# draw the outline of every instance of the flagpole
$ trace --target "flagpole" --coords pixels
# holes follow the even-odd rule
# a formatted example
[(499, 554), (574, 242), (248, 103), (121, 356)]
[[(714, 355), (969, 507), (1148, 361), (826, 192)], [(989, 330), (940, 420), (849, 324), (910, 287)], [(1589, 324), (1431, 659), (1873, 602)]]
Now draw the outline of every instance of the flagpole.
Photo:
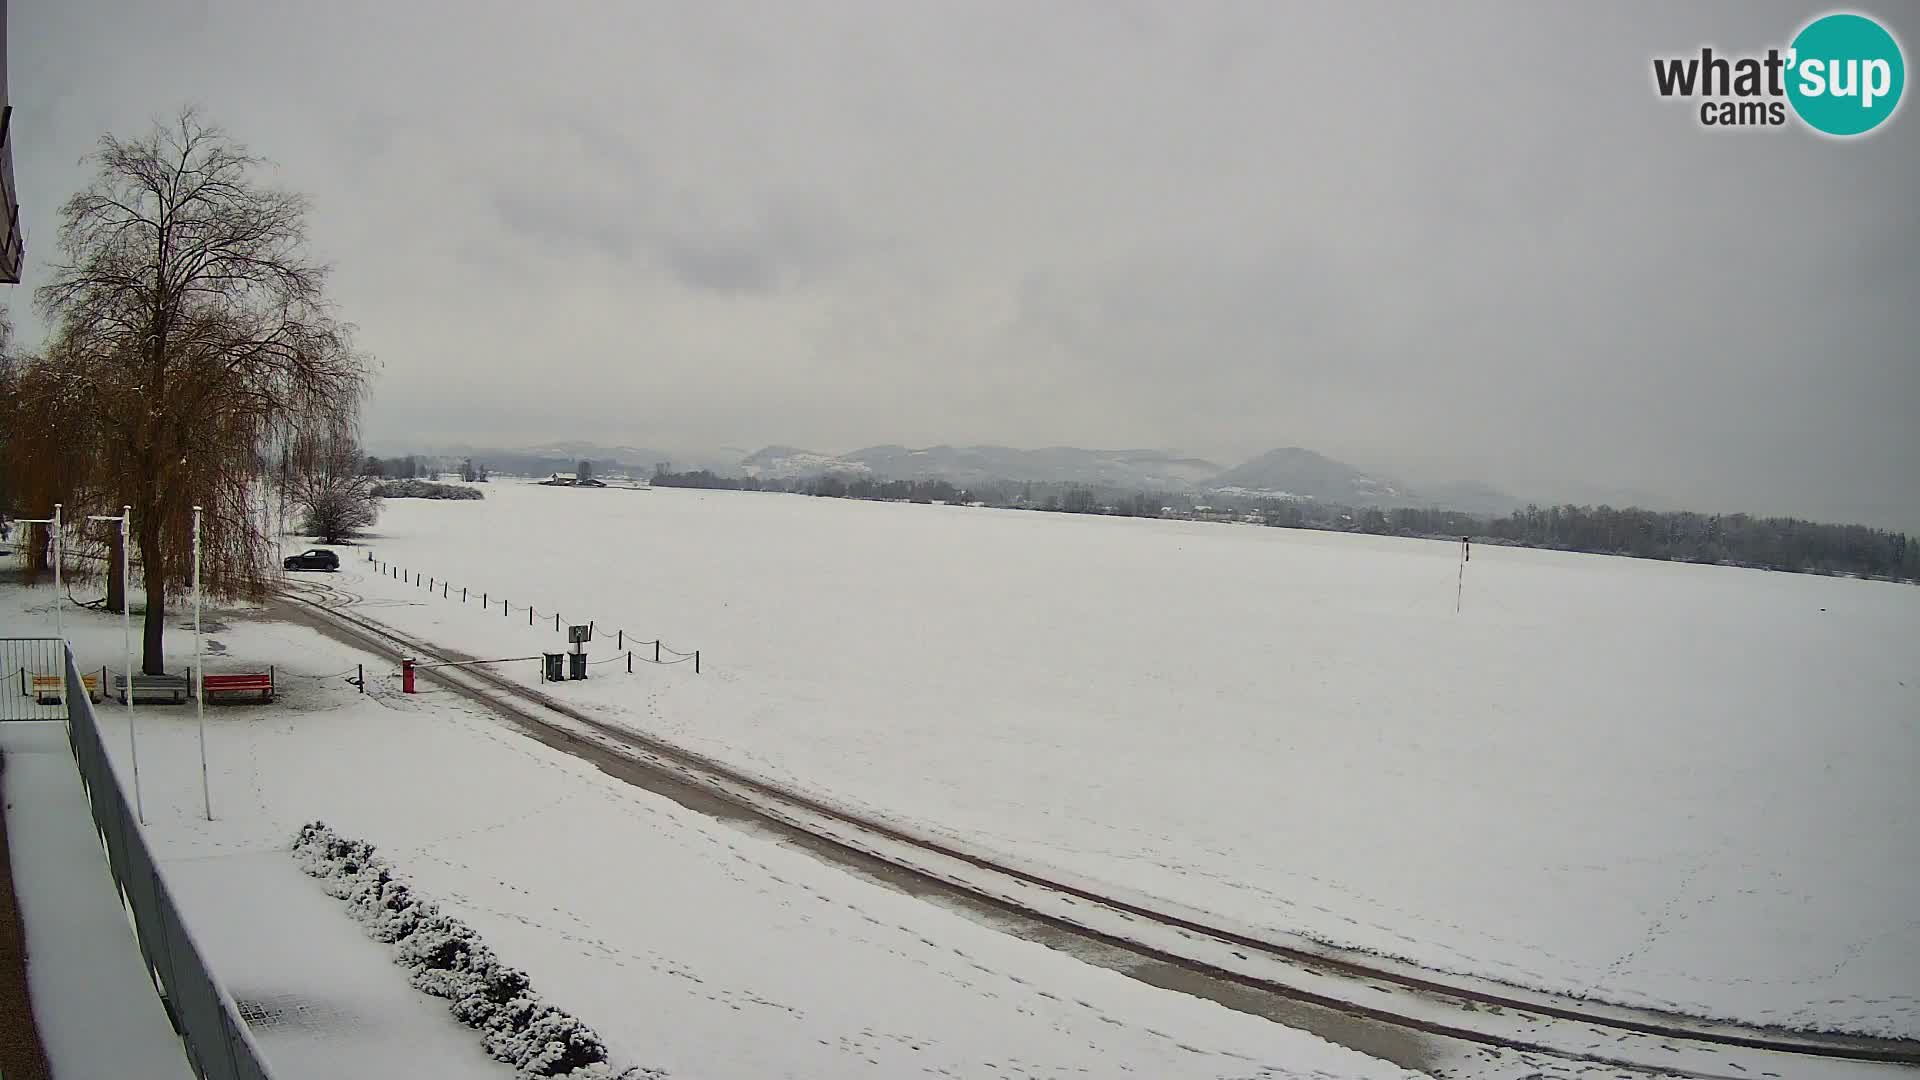
[(211, 822), (210, 790), (207, 762), (204, 717), (204, 683), (202, 637), (202, 597), (201, 574), (202, 551), (201, 538), (202, 507), (195, 505), (193, 509), (193, 559), (194, 631), (195, 650), (194, 655), (194, 691), (203, 787), (203, 805), (206, 818)]
[(130, 526), (131, 505), (123, 505), (123, 514), (118, 516), (91, 515), (90, 520), (117, 521), (119, 525), (122, 551), (122, 584), (123, 642), (126, 668), (124, 687), (137, 818), (144, 826), (144, 810), (140, 783), (134, 710), (135, 680), (131, 626)]
[(63, 606), (64, 593), (62, 585), (62, 557), (61, 534), (62, 504), (56, 502), (52, 517), (53, 536), (52, 540), (54, 571), (56, 634), (64, 643), (64, 629)]

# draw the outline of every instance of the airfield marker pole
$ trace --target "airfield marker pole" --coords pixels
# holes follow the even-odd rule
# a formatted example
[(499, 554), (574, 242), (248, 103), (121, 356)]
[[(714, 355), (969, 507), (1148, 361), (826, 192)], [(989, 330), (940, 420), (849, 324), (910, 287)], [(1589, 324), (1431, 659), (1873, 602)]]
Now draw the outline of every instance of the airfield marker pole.
[(1464, 568), (1469, 558), (1469, 541), (1468, 537), (1462, 537), (1461, 557), (1457, 576), (1456, 599), (1456, 614), (1460, 613), (1464, 579)]

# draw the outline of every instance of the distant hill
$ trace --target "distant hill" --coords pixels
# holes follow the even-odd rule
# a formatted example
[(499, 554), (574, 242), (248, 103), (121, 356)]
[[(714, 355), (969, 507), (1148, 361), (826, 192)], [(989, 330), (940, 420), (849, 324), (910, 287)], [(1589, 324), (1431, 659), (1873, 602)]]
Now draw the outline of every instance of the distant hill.
[(747, 475), (764, 479), (794, 479), (840, 473), (864, 473), (870, 471), (866, 465), (840, 456), (819, 453), (789, 446), (769, 446), (750, 454), (740, 461), (738, 468)]
[(1401, 502), (1407, 493), (1390, 479), (1373, 476), (1351, 465), (1302, 448), (1290, 447), (1272, 450), (1208, 479), (1206, 489), (1247, 496), (1302, 498), (1359, 505), (1378, 505)]
[(1092, 450), (1062, 446), (1031, 450), (982, 445), (960, 447), (941, 445), (917, 450), (898, 445), (879, 445), (837, 455), (784, 446), (770, 446), (748, 456), (741, 464), (747, 475), (773, 479), (790, 479), (831, 474), (867, 475), (884, 480), (944, 480), (963, 486), (994, 482), (1078, 484), (1105, 489), (1185, 491), (1220, 470), (1215, 463), (1156, 450)]
[(916, 450), (894, 445), (865, 448), (843, 456), (848, 461), (888, 480), (944, 479), (961, 486), (996, 481), (1082, 484), (1095, 487), (1149, 490), (1184, 490), (1219, 470), (1214, 463), (1157, 450), (1092, 450), (1068, 447), (1053, 447), (1031, 450), (982, 445), (958, 447), (943, 445)]

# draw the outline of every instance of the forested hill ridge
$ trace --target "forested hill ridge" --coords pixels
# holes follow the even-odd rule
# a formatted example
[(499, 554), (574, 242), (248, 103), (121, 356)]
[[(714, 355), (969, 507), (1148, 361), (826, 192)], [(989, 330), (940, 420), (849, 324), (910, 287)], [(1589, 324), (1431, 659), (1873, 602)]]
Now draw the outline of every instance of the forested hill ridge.
[(1213, 492), (1200, 499), (1187, 493), (1125, 492), (1076, 484), (994, 483), (968, 489), (944, 480), (886, 480), (867, 475), (834, 474), (805, 478), (723, 476), (708, 470), (678, 473), (662, 470), (653, 477), (654, 486), (781, 492), (819, 496), (1132, 517), (1150, 517), (1427, 538), (1473, 537), (1478, 542), (1643, 558), (1920, 583), (1920, 538), (1857, 524), (1826, 524), (1796, 518), (1570, 505), (1528, 506), (1508, 514), (1486, 515), (1451, 509), (1361, 507), (1307, 498), (1240, 497)]

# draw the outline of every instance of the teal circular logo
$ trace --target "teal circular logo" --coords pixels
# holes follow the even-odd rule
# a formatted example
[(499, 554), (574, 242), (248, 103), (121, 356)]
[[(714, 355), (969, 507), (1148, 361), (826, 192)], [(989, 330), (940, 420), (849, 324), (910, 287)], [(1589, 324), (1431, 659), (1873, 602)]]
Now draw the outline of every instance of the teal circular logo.
[(1875, 20), (1854, 13), (1837, 13), (1818, 18), (1802, 29), (1791, 43), (1787, 95), (1797, 115), (1812, 128), (1829, 135), (1845, 137), (1867, 133), (1885, 121), (1896, 110), (1904, 87), (1904, 60), (1896, 39)]

